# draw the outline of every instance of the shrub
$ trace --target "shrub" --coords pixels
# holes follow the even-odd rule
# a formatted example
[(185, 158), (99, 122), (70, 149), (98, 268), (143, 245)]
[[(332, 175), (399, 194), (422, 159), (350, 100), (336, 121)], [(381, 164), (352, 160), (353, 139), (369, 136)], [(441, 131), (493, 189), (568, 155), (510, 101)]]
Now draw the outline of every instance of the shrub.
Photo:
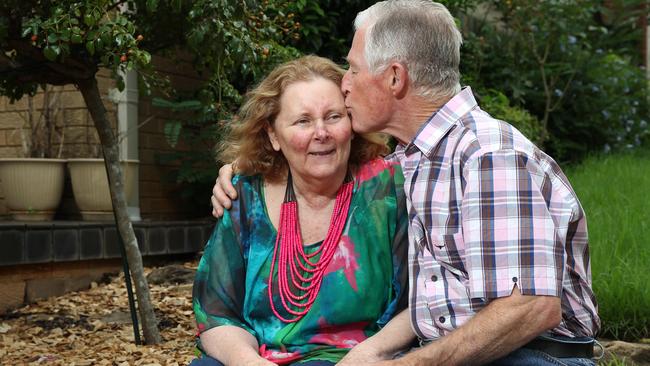
[(616, 21), (603, 22), (602, 17), (607, 11), (596, 0), (562, 1), (532, 1), (485, 1), (483, 7), (471, 17), (465, 17), (465, 43), (461, 59), (464, 79), (484, 89), (496, 89), (507, 95), (514, 105), (528, 110), (540, 120), (543, 129), (548, 131), (547, 150), (559, 160), (579, 161), (590, 152), (613, 150), (638, 146), (647, 138), (648, 88), (642, 70), (638, 67), (639, 53), (637, 45), (641, 38), (641, 33), (636, 21), (640, 15), (638, 8), (642, 0), (626, 1), (631, 6), (618, 8)]
[(485, 94), (481, 95), (480, 100), (480, 104), (481, 108), (489, 113), (493, 117), (507, 122), (512, 125), (539, 147), (541, 147), (546, 137), (546, 132), (538, 119), (523, 108), (511, 105), (507, 97), (501, 92), (494, 90), (490, 90)]

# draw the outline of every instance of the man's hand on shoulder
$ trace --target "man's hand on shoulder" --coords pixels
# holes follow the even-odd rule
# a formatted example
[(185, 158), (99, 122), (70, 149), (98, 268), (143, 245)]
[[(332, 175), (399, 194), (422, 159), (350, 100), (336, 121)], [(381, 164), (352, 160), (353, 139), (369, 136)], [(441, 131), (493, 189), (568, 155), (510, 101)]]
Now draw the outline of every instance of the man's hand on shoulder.
[(216, 218), (222, 217), (225, 209), (229, 209), (233, 200), (237, 199), (237, 193), (232, 183), (233, 169), (231, 164), (225, 164), (219, 170), (219, 177), (215, 180), (215, 184), (212, 191), (211, 201), (212, 209), (212, 215)]

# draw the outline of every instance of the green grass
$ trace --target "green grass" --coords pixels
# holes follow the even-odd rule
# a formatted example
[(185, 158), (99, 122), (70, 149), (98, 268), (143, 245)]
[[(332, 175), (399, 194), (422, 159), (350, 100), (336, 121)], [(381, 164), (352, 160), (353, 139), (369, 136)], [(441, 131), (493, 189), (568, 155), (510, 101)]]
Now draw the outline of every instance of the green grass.
[(632, 154), (627, 154), (593, 157), (578, 166), (565, 170), (586, 212), (589, 232), (593, 285), (599, 305), (599, 311), (603, 324), (601, 336), (625, 340), (632, 340), (650, 337), (650, 151), (643, 151)]
[(615, 359), (610, 359), (612, 360), (598, 362), (598, 365), (601, 366), (627, 366), (630, 364), (626, 363), (625, 358), (619, 359), (621, 358), (613, 358)]

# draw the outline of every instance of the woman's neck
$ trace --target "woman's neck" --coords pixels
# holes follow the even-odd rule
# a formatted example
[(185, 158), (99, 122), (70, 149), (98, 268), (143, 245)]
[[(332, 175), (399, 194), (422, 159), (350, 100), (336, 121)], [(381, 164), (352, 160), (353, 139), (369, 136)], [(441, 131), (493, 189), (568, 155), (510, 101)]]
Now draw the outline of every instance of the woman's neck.
[(299, 174), (292, 174), (293, 186), (296, 197), (300, 202), (308, 205), (313, 208), (321, 208), (330, 205), (334, 199), (335, 199), (339, 189), (344, 182), (347, 172), (347, 166), (346, 168), (332, 177), (327, 179), (321, 179), (308, 177), (304, 177)]

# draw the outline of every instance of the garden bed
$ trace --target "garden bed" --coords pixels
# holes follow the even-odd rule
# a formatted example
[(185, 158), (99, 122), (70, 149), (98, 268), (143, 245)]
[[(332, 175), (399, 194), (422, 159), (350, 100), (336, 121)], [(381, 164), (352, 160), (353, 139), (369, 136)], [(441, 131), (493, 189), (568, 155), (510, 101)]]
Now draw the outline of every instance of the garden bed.
[[(187, 365), (194, 357), (194, 321), (191, 303), (191, 283), (179, 284), (150, 285), (151, 294), (163, 340), (161, 344), (150, 346), (136, 346), (128, 308), (128, 302), (123, 275), (112, 278), (109, 283), (95, 284), (89, 290), (70, 293), (31, 304), (11, 312), (0, 318), (0, 360), (7, 365), (37, 364), (56, 365)], [(186, 267), (195, 269), (196, 263), (187, 263)]]

